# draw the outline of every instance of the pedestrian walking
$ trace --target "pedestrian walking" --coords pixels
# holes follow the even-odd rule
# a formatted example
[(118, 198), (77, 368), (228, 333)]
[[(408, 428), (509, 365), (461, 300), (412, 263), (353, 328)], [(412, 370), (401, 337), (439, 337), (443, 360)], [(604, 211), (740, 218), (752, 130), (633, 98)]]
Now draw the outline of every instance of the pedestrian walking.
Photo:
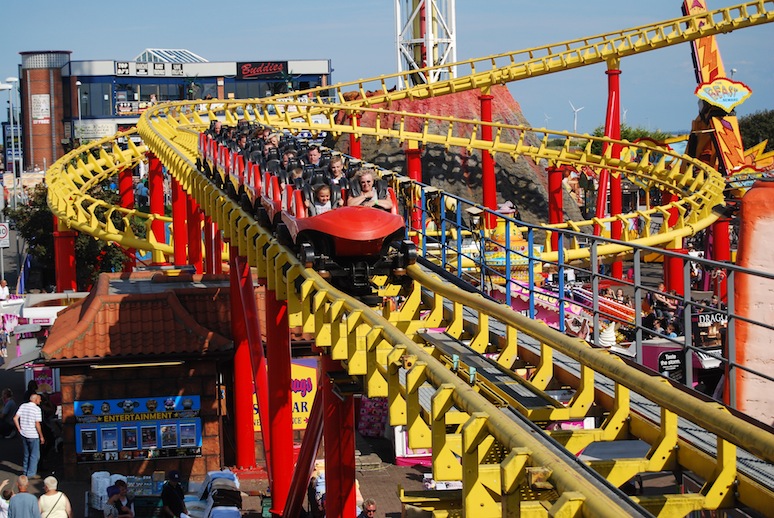
[(41, 518), (37, 498), (28, 492), (29, 479), (24, 474), (18, 477), (16, 484), (18, 493), (10, 498), (8, 513), (8, 518)]
[(22, 437), (23, 447), (23, 474), (30, 478), (41, 478), (37, 474), (38, 463), (40, 458), (40, 447), (45, 441), (41, 425), (42, 421), (42, 412), (39, 406), (41, 401), (41, 396), (35, 393), (30, 396), (29, 401), (21, 405), (14, 416), (14, 420), (17, 430)]
[(62, 492), (57, 490), (58, 484), (58, 480), (52, 476), (44, 478), (44, 484), (46, 492), (40, 496), (38, 501), (40, 514), (40, 518), (72, 518), (72, 509), (71, 504), (67, 496)]

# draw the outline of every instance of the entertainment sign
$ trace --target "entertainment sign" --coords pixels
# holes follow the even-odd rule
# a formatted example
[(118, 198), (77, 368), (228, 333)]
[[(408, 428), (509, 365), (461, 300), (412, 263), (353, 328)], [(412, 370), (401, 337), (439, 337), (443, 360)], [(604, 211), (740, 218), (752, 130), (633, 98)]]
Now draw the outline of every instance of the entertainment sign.
[(199, 396), (162, 396), (145, 398), (75, 401), (74, 408), (76, 423), (76, 453), (78, 462), (88, 462), (189, 457), (200, 456), (202, 443), (201, 409)]

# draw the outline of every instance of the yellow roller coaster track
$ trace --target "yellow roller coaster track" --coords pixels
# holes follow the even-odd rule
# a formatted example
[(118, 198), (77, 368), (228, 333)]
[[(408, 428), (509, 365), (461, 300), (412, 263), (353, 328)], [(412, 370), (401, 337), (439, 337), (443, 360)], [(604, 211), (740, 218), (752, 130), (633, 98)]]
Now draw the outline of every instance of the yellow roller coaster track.
[[(722, 406), (693, 398), (658, 377), (627, 367), (621, 360), (473, 294), (457, 290), (413, 267), (414, 288), (400, 311), (380, 315), (329, 285), (313, 271), (305, 268), (247, 213), (195, 169), (196, 133), (221, 113), (229, 123), (246, 117), (288, 130), (310, 129), (439, 144), (611, 169), (646, 187), (654, 186), (680, 195), (675, 205), (682, 216), (675, 226), (639, 239), (644, 244), (664, 244), (702, 229), (715, 220), (711, 209), (722, 202), (723, 179), (714, 169), (688, 158), (629, 144), (643, 156), (637, 164), (592, 154), (590, 144), (582, 151), (571, 150), (569, 133), (553, 132), (566, 140), (561, 150), (548, 149), (545, 141), (527, 140), (532, 128), (496, 126), (494, 142), (480, 140), (482, 122), (386, 111), (362, 106), (297, 101), (295, 112), (268, 116), (268, 105), (284, 105), (276, 100), (216, 102), (197, 112), (202, 102), (161, 104), (145, 113), (137, 128), (148, 148), (130, 143), (125, 151), (117, 145), (118, 135), (75, 150), (58, 161), (48, 170), (49, 204), (62, 225), (126, 247), (170, 254), (171, 246), (153, 240), (150, 223), (163, 217), (104, 205), (89, 194), (94, 186), (140, 160), (148, 149), (154, 152), (250, 263), (288, 305), (291, 326), (302, 326), (333, 359), (342, 361), (350, 374), (364, 377), (367, 396), (389, 398), (390, 424), (408, 426), (410, 448), (433, 447), (434, 476), (462, 479), (462, 508), (447, 515), (490, 516), (544, 516), (552, 514), (595, 516), (626, 516), (645, 510), (661, 516), (681, 516), (690, 511), (744, 505), (764, 514), (774, 507), (773, 490), (737, 471), (737, 447), (765, 463), (774, 462), (774, 436), (728, 413)], [(643, 471), (682, 470), (695, 472), (706, 482), (700, 494), (626, 498), (579, 470), (573, 457), (564, 456), (509, 416), (497, 393), (465, 375), (465, 367), (453, 372), (443, 352), (420, 334), (424, 328), (442, 328), (451, 339), (470, 338), (472, 351), (488, 343), (499, 344), (496, 362), (508, 369), (526, 358), (535, 368), (527, 383), (535, 393), (543, 393), (553, 379), (572, 387), (574, 394), (568, 413), (581, 416), (593, 405), (604, 409), (605, 420), (599, 429), (553, 434), (572, 454), (592, 442), (636, 437), (651, 445), (646, 457), (591, 464), (614, 487)], [(447, 82), (387, 93), (387, 76), (377, 79), (383, 94), (357, 101), (362, 104), (460, 91), (604, 61), (708, 35), (772, 21), (771, 2), (755, 2), (623, 32), (467, 62), (473, 73)], [(373, 111), (377, 123), (370, 127), (311, 122), (312, 111), (329, 113), (353, 109)], [(522, 491), (528, 466), (551, 468), (555, 495), (546, 499)], [(716, 437), (716, 457), (679, 436), (678, 418)], [(631, 409), (630, 394), (638, 394), (659, 408), (660, 419), (647, 419)], [(554, 364), (554, 351), (578, 362), (580, 375), (573, 379)], [(605, 378), (614, 385), (614, 396), (600, 397), (594, 384)], [(431, 409), (421, 408), (417, 392), (427, 386), (433, 391)], [(517, 340), (520, 333), (538, 340), (539, 352), (529, 352)], [(622, 243), (597, 250), (600, 255), (626, 252), (629, 245)], [(672, 205), (620, 218), (651, 217), (655, 213), (666, 215)], [(423, 121), (420, 133), (404, 130), (409, 118)], [(465, 308), (479, 316), (474, 323), (464, 320)], [(579, 247), (565, 255), (566, 260), (585, 254)], [(506, 142), (506, 129), (520, 135), (514, 142)], [(461, 136), (454, 131), (463, 124), (474, 129)], [(485, 62), (493, 67), (484, 73), (474, 70)], [(595, 222), (567, 223), (577, 230)], [(381, 126), (386, 117), (399, 121), (397, 125)], [(342, 99), (347, 84), (334, 87)], [(495, 64), (500, 58), (511, 62), (503, 68)], [(424, 289), (433, 294), (430, 301), (422, 299)], [(364, 94), (367, 81), (355, 83)], [(520, 411), (528, 417), (534, 412), (526, 407)], [(145, 229), (145, 237), (131, 227)]]
[[(600, 429), (555, 435), (556, 439), (575, 452), (592, 442), (632, 435), (652, 444), (649, 456), (598, 467), (614, 486), (641, 472), (681, 469), (693, 471), (708, 481), (703, 495), (638, 498), (635, 502), (657, 515), (684, 515), (687, 511), (730, 506), (736, 497), (750, 507), (764, 509), (774, 502), (774, 493), (736, 471), (736, 446), (767, 462), (774, 460), (774, 436), (732, 416), (719, 405), (699, 401), (666, 384), (661, 377), (635, 371), (607, 352), (591, 349), (585, 342), (567, 337), (481, 297), (462, 292), (413, 268), (410, 275), (419, 281), (401, 311), (383, 317), (329, 286), (314, 271), (302, 267), (291, 252), (283, 247), (248, 214), (197, 171), (185, 150), (195, 139), (192, 133), (178, 131), (173, 119), (150, 116), (139, 123), (149, 145), (231, 241), (282, 300), (288, 300), (291, 326), (300, 326), (316, 336), (316, 344), (328, 351), (332, 358), (343, 361), (351, 375), (364, 376), (368, 396), (390, 398), (390, 423), (408, 425), (410, 447), (433, 447), (439, 481), (445, 476), (463, 479), (463, 510), (469, 516), (494, 516), (517, 512), (535, 512), (519, 489), (527, 466), (552, 468), (552, 480), (562, 497), (555, 501), (553, 511), (579, 509), (587, 516), (630, 515), (632, 510), (592, 482), (580, 476), (552, 451), (504, 414), (480, 386), (470, 386), (448, 368), (439, 351), (414, 343), (420, 329), (443, 327), (452, 338), (464, 335), (463, 308), (469, 308), (479, 315), (472, 346), (490, 341), (489, 319), (505, 324), (498, 361), (510, 368), (515, 358), (529, 356), (516, 345), (517, 333), (525, 333), (542, 343), (535, 373), (531, 379), (536, 391), (543, 391), (551, 379), (560, 377), (552, 361), (555, 350), (581, 363), (581, 378), (575, 382), (574, 412), (588, 411), (593, 398), (595, 376), (601, 375), (615, 382), (615, 397), (605, 424)], [(677, 416), (717, 436), (718, 460), (678, 437)], [(630, 390), (661, 407), (660, 424), (639, 416), (629, 408)], [(417, 391), (426, 382), (435, 391), (431, 413), (420, 408)], [(436, 294), (431, 304), (422, 305), (420, 285)], [(445, 312), (444, 299), (453, 305), (450, 315)], [(402, 383), (399, 371), (411, 365)], [(448, 426), (457, 426), (457, 432), (447, 435)], [(431, 310), (422, 318), (418, 317), (422, 308)]]
[(288, 99), (316, 101), (333, 89), (339, 102), (346, 102), (352, 92), (360, 94), (360, 98), (348, 102), (353, 106), (369, 106), (402, 99), (420, 99), (491, 86), (610, 61), (695, 40), (702, 37), (726, 33), (742, 28), (760, 25), (774, 21), (774, 0), (759, 0), (619, 31), (453, 63), (418, 70), (425, 71), (444, 69), (454, 70), (455, 78), (418, 85), (402, 90), (393, 90), (399, 78), (406, 84), (412, 84), (413, 72), (398, 73), (274, 96)]

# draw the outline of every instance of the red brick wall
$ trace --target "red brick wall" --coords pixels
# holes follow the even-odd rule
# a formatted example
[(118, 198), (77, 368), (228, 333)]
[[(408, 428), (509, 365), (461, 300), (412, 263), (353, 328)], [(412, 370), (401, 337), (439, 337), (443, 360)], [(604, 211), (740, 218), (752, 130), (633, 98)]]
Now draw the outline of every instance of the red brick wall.
[[(216, 383), (218, 376), (217, 363), (211, 359), (207, 361), (188, 362), (178, 367), (149, 367), (97, 370), (86, 367), (62, 367), (60, 373), (64, 430), (64, 456), (65, 476), (87, 480), (93, 472), (102, 470), (127, 475), (150, 475), (155, 471), (180, 470), (184, 478), (203, 479), (208, 471), (219, 470), (225, 464), (221, 449), (221, 437), (223, 433), (218, 405), (224, 403), (217, 400)], [(170, 394), (182, 394), (199, 395), (201, 399), (202, 443), (202, 456), (194, 458), (166, 459), (150, 459), (131, 461), (76, 463), (74, 401), (149, 397)]]

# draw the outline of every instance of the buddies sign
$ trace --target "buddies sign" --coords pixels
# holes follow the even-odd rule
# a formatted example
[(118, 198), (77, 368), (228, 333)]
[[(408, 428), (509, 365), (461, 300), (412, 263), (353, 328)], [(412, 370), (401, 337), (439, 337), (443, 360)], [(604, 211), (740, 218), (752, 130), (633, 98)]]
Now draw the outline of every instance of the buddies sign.
[(287, 75), (288, 67), (287, 61), (270, 61), (266, 62), (243, 62), (237, 63), (237, 79), (281, 79)]

